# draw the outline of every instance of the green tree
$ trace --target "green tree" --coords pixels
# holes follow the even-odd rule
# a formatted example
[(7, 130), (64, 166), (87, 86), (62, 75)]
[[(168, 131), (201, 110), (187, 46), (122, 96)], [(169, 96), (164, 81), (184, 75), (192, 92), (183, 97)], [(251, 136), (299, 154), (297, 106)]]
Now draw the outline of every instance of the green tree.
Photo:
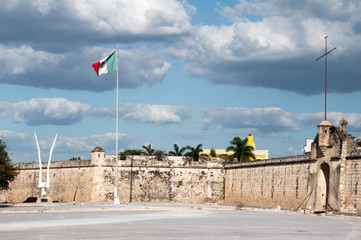
[(169, 154), (171, 156), (183, 156), (183, 154), (186, 150), (185, 146), (184, 148), (183, 146), (180, 150), (180, 147), (176, 144), (174, 144), (173, 147), (174, 147), (174, 151), (169, 151), (168, 155)]
[(247, 144), (248, 139), (246, 138), (242, 140), (242, 139), (238, 137), (234, 137), (230, 142), (231, 145), (226, 149), (227, 153), (228, 151), (232, 151), (234, 152), (232, 156), (233, 158), (237, 158), (237, 160), (241, 162), (250, 161), (256, 158), (253, 152), (254, 148), (255, 147), (249, 146)]
[(9, 183), (14, 180), (18, 173), (17, 168), (13, 165), (11, 164), (11, 160), (6, 150), (6, 145), (3, 139), (1, 137), (0, 140), (0, 190), (7, 190), (9, 187)]
[(153, 156), (155, 152), (154, 148), (153, 150), (150, 143), (148, 146), (143, 145), (142, 148), (145, 150), (144, 153), (149, 156)]
[(200, 153), (203, 152), (202, 145), (203, 144), (198, 144), (198, 146), (194, 148), (195, 147), (187, 146), (186, 149), (190, 151), (185, 154), (186, 156), (190, 156), (192, 157), (194, 161), (198, 161), (199, 159)]

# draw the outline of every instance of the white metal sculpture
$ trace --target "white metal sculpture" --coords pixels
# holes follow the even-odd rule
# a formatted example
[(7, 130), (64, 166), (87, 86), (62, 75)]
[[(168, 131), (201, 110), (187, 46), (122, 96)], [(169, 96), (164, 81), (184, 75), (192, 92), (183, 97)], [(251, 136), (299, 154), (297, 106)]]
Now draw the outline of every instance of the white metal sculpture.
[(52, 154), (55, 144), (57, 137), (57, 133), (56, 135), (53, 142), (52, 146), (50, 150), (48, 163), (47, 168), (47, 173), (46, 182), (42, 182), (42, 166), (41, 157), (41, 153), (37, 137), (35, 131), (34, 134), (37, 146), (39, 163), (39, 181), (38, 188), (40, 188), (42, 189), (41, 196), (44, 197), (46, 196), (46, 188), (48, 188), (50, 187), (49, 180), (49, 174), (50, 164), (52, 156)]

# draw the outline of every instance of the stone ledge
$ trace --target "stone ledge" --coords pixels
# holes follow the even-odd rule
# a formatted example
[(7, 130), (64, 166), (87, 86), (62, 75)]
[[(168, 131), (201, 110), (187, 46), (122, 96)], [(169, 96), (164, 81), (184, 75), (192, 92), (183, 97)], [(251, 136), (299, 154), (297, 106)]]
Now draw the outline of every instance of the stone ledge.
[(356, 150), (351, 152), (346, 156), (347, 161), (349, 159), (361, 158), (361, 152), (360, 150)]
[(238, 168), (254, 167), (258, 166), (277, 165), (281, 165), (297, 163), (314, 162), (318, 161), (317, 160), (312, 158), (310, 155), (300, 155), (298, 156), (287, 157), (281, 158), (276, 158), (264, 160), (258, 160), (250, 162), (231, 163), (225, 165), (225, 169)]
[[(71, 168), (88, 167), (92, 167), (91, 160), (69, 160), (67, 161), (55, 161), (50, 163), (50, 169), (59, 168)], [(31, 170), (35, 169), (38, 170), (39, 168), (39, 164), (38, 162), (35, 162), (31, 163), (26, 163), (14, 164), (18, 166), (20, 170)], [(44, 169), (46, 170), (48, 162), (42, 162), (42, 167), (43, 171)]]

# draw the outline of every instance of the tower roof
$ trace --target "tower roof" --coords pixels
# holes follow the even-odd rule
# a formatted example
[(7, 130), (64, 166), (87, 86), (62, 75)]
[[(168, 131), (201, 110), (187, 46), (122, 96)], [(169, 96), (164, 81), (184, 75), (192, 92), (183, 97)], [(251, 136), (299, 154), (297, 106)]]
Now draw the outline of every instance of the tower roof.
[(323, 121), (318, 125), (321, 126), (333, 126), (329, 121), (325, 120)]
[(99, 146), (95, 147), (92, 151), (93, 152), (104, 152), (104, 150)]

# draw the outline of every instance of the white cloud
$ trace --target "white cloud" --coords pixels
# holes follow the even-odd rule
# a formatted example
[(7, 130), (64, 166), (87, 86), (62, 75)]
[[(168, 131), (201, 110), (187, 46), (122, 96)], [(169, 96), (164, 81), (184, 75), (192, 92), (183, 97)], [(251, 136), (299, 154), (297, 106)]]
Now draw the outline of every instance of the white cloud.
[(188, 108), (179, 106), (163, 105), (138, 104), (131, 110), (123, 116), (124, 119), (133, 122), (143, 122), (159, 124), (181, 123), (182, 121), (190, 116), (190, 111)]
[(56, 9), (57, 5), (57, 1), (51, 0), (36, 0), (31, 4), (43, 15), (45, 15), (49, 13), (52, 9)]
[(4, 0), (6, 1), (2, 2), (3, 5), (6, 10), (11, 10), (17, 6), (20, 2), (20, 0)]
[[(186, 107), (180, 106), (166, 105), (162, 105), (140, 104), (124, 103), (120, 103), (119, 108), (119, 116), (123, 119), (133, 123), (143, 123), (166, 124), (177, 124), (182, 122), (186, 119), (190, 117), (191, 111)], [(99, 118), (115, 118), (115, 109), (103, 108), (101, 109), (92, 109), (89, 113), (89, 115)]]
[[(24, 45), (18, 48), (17, 47), (9, 48), (7, 46), (0, 44), (0, 64), (4, 64), (4, 74), (0, 76), (0, 83), (14, 84), (46, 88), (90, 90), (98, 92), (108, 90), (115, 88), (114, 80), (115, 78), (114, 73), (111, 73), (97, 77), (91, 66), (91, 65), (109, 54), (114, 50), (101, 47), (89, 47), (82, 49), (78, 52), (62, 54), (54, 54), (41, 51), (36, 51), (31, 47)], [(171, 70), (171, 64), (164, 60), (164, 57), (159, 49), (150, 47), (140, 47), (127, 50), (120, 50), (119, 85), (122, 88), (135, 88), (144, 85), (152, 85), (161, 82)], [(107, 80), (111, 78), (113, 81)]]
[(355, 46), (354, 42), (361, 41), (360, 29), (361, 15), (361, 4), (357, 2), (345, 1), (333, 1), (332, 7), (328, 1), (291, 1), (272, 0), (268, 1), (241, 1), (232, 8), (228, 7), (223, 8), (225, 16), (231, 16), (234, 23), (228, 26), (199, 26), (195, 28), (190, 36), (183, 37), (177, 42), (166, 49), (169, 54), (187, 61), (185, 68), (188, 74), (195, 77), (204, 78), (214, 83), (221, 84), (230, 84), (242, 86), (273, 88), (300, 93), (306, 95), (318, 94), (321, 88), (313, 79), (322, 71), (322, 67), (313, 61), (323, 53), (324, 36), (328, 35), (329, 47), (337, 46), (337, 51), (333, 52), (329, 63), (334, 73), (332, 77), (336, 79), (346, 75), (349, 77), (341, 84), (336, 84), (329, 86), (330, 92), (352, 92), (361, 90), (361, 84), (358, 80), (360, 69), (357, 64), (360, 60), (359, 55), (355, 54), (361, 50), (361, 46)]
[(26, 45), (22, 45), (19, 47), (10, 48), (0, 43), (0, 63), (4, 64), (3, 72), (5, 75), (10, 74), (25, 74), (29, 72), (35, 72), (40, 71), (44, 68), (47, 68), (56, 66), (64, 59), (64, 55), (60, 54), (55, 54), (42, 51), (37, 51), (30, 47)]
[[(306, 95), (319, 94), (321, 83), (315, 83), (314, 79), (322, 67), (313, 61), (322, 53), (325, 35), (329, 35), (329, 46), (337, 46), (330, 59), (335, 79), (348, 75), (343, 83), (337, 83), (329, 87), (330, 92), (352, 92), (361, 90), (361, 84), (357, 77), (361, 74), (358, 64), (361, 58), (357, 53), (361, 50), (361, 46), (353, 43), (361, 41), (361, 6), (360, 2), (343, 0), (297, 1), (271, 0), (240, 1), (233, 6), (219, 7), (222, 14), (234, 21), (230, 25), (211, 26), (201, 25), (193, 27), (190, 23), (190, 17), (197, 10), (187, 1), (153, 0), (149, 1), (107, 0), (99, 5), (96, 0), (65, 1), (37, 0), (35, 1), (5, 1), (4, 8), (0, 8), (0, 27), (2, 31), (0, 50), (0, 62), (5, 64), (5, 74), (0, 77), (0, 83), (17, 84), (47, 88), (76, 89), (95, 91), (103, 91), (113, 89), (115, 85), (108, 83), (98, 84), (90, 74), (89, 65), (84, 59), (100, 60), (97, 56), (110, 52), (103, 49), (85, 46), (112, 45), (116, 43), (137, 43), (137, 46), (150, 44), (146, 47), (139, 47), (121, 52), (120, 65), (121, 76), (120, 87), (133, 88), (146, 84), (150, 85), (161, 82), (171, 70), (171, 64), (165, 60), (163, 46), (169, 55), (186, 60), (185, 69), (189, 75), (206, 79), (213, 83), (255, 87), (274, 88)], [(26, 80), (20, 73), (28, 73), (31, 78)], [(17, 29), (27, 29), (26, 33)]]
[(235, 21), (256, 20), (261, 21), (262, 19), (271, 17), (276, 15), (284, 17), (300, 16), (309, 17), (314, 16), (323, 19), (325, 18), (330, 19), (344, 19), (358, 17), (356, 14), (360, 11), (361, 5), (359, 1), (339, 0), (320, 0), (316, 1), (312, 0), (296, 1), (272, 0), (265, 1), (261, 0), (248, 1), (244, 0), (240, 0), (234, 7), (223, 7), (223, 16), (227, 17)]
[[(28, 133), (14, 132), (16, 131), (6, 130), (0, 130), (0, 137), (1, 137), (5, 140), (7, 147), (11, 150), (15, 149), (18, 151), (27, 151), (31, 150), (33, 146), (30, 143), (34, 141)], [(34, 142), (34, 147), (35, 145), (35, 143)], [(10, 152), (12, 151), (7, 151)]]
[(143, 47), (136, 49), (132, 49), (132, 51), (120, 50), (120, 66), (119, 70), (121, 74), (119, 78), (121, 79), (120, 84), (125, 87), (137, 87), (146, 84), (152, 85), (163, 80), (171, 69), (171, 64), (163, 60), (164, 56), (163, 56), (155, 49)]
[[(348, 128), (352, 131), (361, 131), (361, 114), (357, 113), (352, 113), (332, 112), (328, 112), (327, 115), (327, 120), (331, 122), (334, 126), (339, 126), (339, 122), (343, 119), (346, 119), (348, 123)], [(316, 113), (304, 113), (295, 115), (295, 119), (299, 121), (304, 125), (312, 125), (314, 126), (320, 124), (324, 119), (324, 114), (323, 112), (320, 112)]]
[(294, 131), (299, 130), (299, 126), (294, 121), (292, 118), (293, 113), (289, 113), (279, 108), (274, 107), (272, 108), (257, 108), (253, 109), (241, 108), (234, 107), (232, 108), (211, 108), (203, 109), (202, 112), (204, 117), (203, 124), (203, 128), (217, 128), (221, 127), (228, 128), (253, 128), (257, 129), (260, 133), (268, 133), (280, 131)]
[[(125, 120), (135, 123), (146, 123), (163, 124), (167, 124), (180, 123), (186, 119), (191, 116), (191, 111), (187, 108), (182, 106), (164, 105), (138, 104), (125, 103), (121, 103), (119, 107), (119, 116)], [(89, 115), (100, 118), (115, 118), (115, 109), (110, 109), (105, 108), (101, 109), (92, 109), (89, 114)]]
[[(82, 21), (86, 22), (97, 30), (103, 33), (110, 34), (116, 32), (136, 34), (147, 34), (151, 35), (156, 34), (179, 34), (188, 31), (190, 27), (189, 18), (182, 4), (177, 1), (161, 0), (152, 0), (148, 1), (136, 0), (129, 1), (123, 0), (109, 0), (103, 1), (101, 5), (97, 0), (83, 0), (75, 2), (72, 14)], [(66, 1), (69, 8), (73, 5), (73, 1)]]
[(87, 113), (91, 108), (91, 106), (87, 104), (83, 104), (78, 102), (72, 102), (66, 99), (62, 98), (35, 98), (28, 101), (18, 102), (19, 103), (0, 102), (0, 109), (1, 115), (12, 115), (14, 122), (24, 123), (30, 126), (47, 125), (68, 125), (73, 124), (82, 120)]
[[(73, 102), (63, 98), (36, 98), (31, 100), (16, 103), (4, 102), (0, 102), (0, 117), (11, 116), (14, 122), (23, 123), (30, 126), (49, 125), (71, 125), (81, 121), (87, 116), (91, 116), (99, 118), (115, 118), (115, 110), (107, 108), (92, 108), (91, 105), (78, 102)], [(131, 122), (142, 122), (158, 124), (165, 124), (180, 123), (186, 119), (191, 115), (191, 111), (187, 108), (182, 106), (162, 105), (138, 104), (137, 105), (130, 103), (121, 103), (119, 107), (119, 116), (124, 119)]]
[[(93, 148), (97, 146), (101, 146), (105, 150), (112, 151), (107, 154), (113, 154), (115, 143), (115, 133), (106, 133), (102, 134), (99, 134), (88, 137), (75, 138), (73, 137), (59, 136), (57, 147), (60, 152), (82, 153), (86, 152), (90, 153)], [(129, 142), (133, 140), (133, 138), (125, 134), (119, 133), (118, 137), (121, 149), (128, 146)]]
[[(17, 28), (33, 30), (45, 39), (38, 38), (38, 40), (48, 45), (60, 44), (60, 41), (52, 42), (47, 42), (47, 34), (59, 36), (59, 40), (66, 41), (70, 41), (65, 37), (69, 34), (78, 39), (91, 36), (94, 40), (98, 39), (107, 40), (111, 39), (117, 42), (124, 42), (135, 41), (135, 39), (151, 39), (164, 36), (178, 35), (187, 33), (192, 27), (190, 23), (190, 18), (187, 12), (190, 12), (189, 4), (180, 2), (175, 0), (150, 0), (146, 1), (140, 0), (103, 0), (101, 4), (96, 0), (79, 0), (75, 1), (69, 0), (60, 1), (48, 0), (26, 0), (20, 1), (7, 0), (1, 5), (5, 8), (0, 9), (0, 21), (4, 21), (12, 19), (15, 13), (17, 17), (17, 21), (11, 22), (7, 21), (8, 26), (13, 29), (8, 37), (13, 38), (18, 33)], [(35, 39), (26, 39), (35, 44)], [(50, 29), (48, 24), (52, 24)]]
[[(297, 113), (288, 112), (280, 108), (274, 107), (249, 109), (232, 107), (234, 108), (209, 108), (201, 110), (204, 118), (202, 124), (203, 128), (208, 129), (219, 129), (223, 128), (240, 129), (245, 128), (252, 129), (260, 134), (266, 134), (268, 135), (281, 132), (290, 131), (298, 131), (308, 126), (314, 127), (321, 123), (324, 119), (324, 112), (312, 113)], [(357, 132), (361, 131), (361, 114), (357, 113), (327, 112), (327, 119), (335, 126), (339, 126), (340, 119), (346, 119), (348, 123), (348, 130)]]
[[(89, 115), (94, 117), (101, 118), (107, 118), (109, 119), (116, 118), (116, 113), (115, 109), (107, 108), (100, 108), (96, 109), (92, 109), (89, 113)], [(122, 108), (120, 105), (120, 109)], [(121, 109), (120, 112), (122, 112)]]

